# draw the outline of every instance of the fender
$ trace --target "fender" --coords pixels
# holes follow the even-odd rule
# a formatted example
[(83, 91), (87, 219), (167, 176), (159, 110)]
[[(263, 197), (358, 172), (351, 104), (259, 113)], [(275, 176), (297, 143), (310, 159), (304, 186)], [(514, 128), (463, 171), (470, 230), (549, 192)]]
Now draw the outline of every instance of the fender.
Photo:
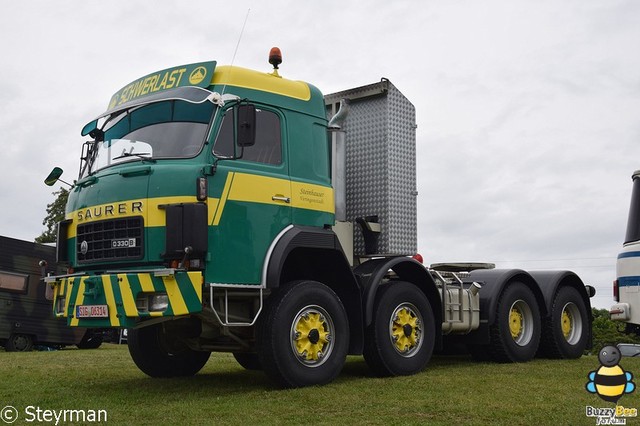
[(576, 288), (580, 294), (586, 306), (588, 314), (591, 316), (591, 306), (587, 289), (582, 280), (572, 271), (535, 271), (529, 274), (537, 281), (542, 293), (547, 312), (550, 315), (552, 311), (552, 305), (556, 294), (560, 286), (568, 286)]
[(326, 252), (331, 252), (334, 258), (339, 264), (333, 266), (343, 273), (348, 270), (354, 285), (358, 285), (355, 279), (351, 273), (349, 265), (336, 235), (332, 230), (319, 228), (293, 225), (286, 228), (276, 237), (265, 259), (263, 277), (263, 285), (267, 288), (277, 288), (283, 279), (282, 275), (284, 264), (293, 250), (301, 248), (320, 250)]
[(307, 279), (321, 282), (331, 288), (340, 299), (348, 316), (350, 329), (349, 354), (361, 354), (364, 343), (363, 338), (364, 334), (361, 289), (358, 281), (352, 272), (351, 268), (335, 233), (330, 229), (300, 226), (289, 226), (282, 231), (274, 241), (266, 257), (263, 272), (263, 286), (270, 289), (278, 288), (280, 284), (295, 280), (302, 280)]
[(540, 287), (536, 281), (529, 273), (519, 269), (481, 269), (470, 272), (469, 277), (465, 279), (465, 283), (470, 283), (475, 281), (481, 283), (482, 287), (479, 293), (480, 299), (480, 320), (490, 326), (495, 321), (497, 305), (501, 294), (505, 286), (512, 281), (517, 281), (521, 282), (530, 288), (535, 296), (539, 306), (541, 317), (546, 317), (548, 314), (547, 307)]
[(395, 272), (401, 280), (413, 283), (419, 287), (425, 294), (431, 304), (436, 322), (436, 326), (437, 336), (441, 335), (442, 318), (441, 299), (435, 284), (429, 272), (425, 269), (423, 265), (411, 258), (405, 257), (396, 257), (392, 258), (371, 259), (355, 268), (354, 273), (359, 279), (363, 289), (364, 315), (365, 327), (371, 324), (373, 317), (374, 304), (376, 293), (388, 271), (391, 270)]

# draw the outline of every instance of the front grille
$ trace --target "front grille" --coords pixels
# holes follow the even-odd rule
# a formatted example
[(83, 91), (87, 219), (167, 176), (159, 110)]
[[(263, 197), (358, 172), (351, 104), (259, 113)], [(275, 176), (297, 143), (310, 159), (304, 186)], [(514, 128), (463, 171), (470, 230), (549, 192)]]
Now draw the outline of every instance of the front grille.
[(131, 217), (127, 218), (107, 220), (78, 225), (77, 229), (76, 250), (78, 262), (89, 262), (142, 259), (144, 253), (143, 248), (143, 233), (144, 225), (142, 217)]

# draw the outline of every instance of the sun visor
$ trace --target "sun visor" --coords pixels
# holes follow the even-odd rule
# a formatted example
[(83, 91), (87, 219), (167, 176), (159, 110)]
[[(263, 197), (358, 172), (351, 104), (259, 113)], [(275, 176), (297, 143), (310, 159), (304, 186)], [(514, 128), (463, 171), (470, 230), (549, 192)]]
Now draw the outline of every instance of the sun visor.
[[(144, 104), (166, 100), (182, 100), (193, 103), (202, 103), (212, 92), (206, 89), (211, 83), (216, 64), (215, 60), (179, 66), (152, 73), (136, 80), (123, 87), (112, 96), (107, 110), (96, 118), (103, 117), (125, 109)], [(82, 136), (88, 135), (91, 126), (87, 125), (82, 132)]]

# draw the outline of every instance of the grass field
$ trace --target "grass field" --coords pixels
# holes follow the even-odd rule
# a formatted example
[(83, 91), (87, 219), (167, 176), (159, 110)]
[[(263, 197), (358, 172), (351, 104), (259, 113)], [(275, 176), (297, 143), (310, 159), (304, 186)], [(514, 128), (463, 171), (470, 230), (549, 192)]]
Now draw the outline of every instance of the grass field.
[[(596, 356), (590, 356), (575, 360), (537, 360), (524, 364), (475, 363), (467, 357), (435, 356), (425, 371), (415, 376), (383, 379), (372, 377), (362, 357), (350, 357), (340, 377), (327, 386), (282, 391), (274, 387), (261, 372), (246, 371), (239, 366), (230, 354), (214, 354), (201, 372), (193, 378), (151, 379), (140, 372), (131, 360), (126, 345), (105, 345), (96, 350), (65, 349), (51, 352), (9, 353), (0, 351), (0, 407), (11, 405), (17, 409), (19, 417), (15, 424), (28, 424), (26, 411), (29, 406), (32, 420), (37, 406), (42, 410), (106, 410), (109, 424), (199, 425), (210, 424), (300, 424), (327, 425), (346, 424), (398, 425), (413, 424), (455, 425), (465, 424), (544, 425), (596, 425), (596, 418), (586, 418), (585, 407), (615, 407), (586, 391), (587, 373), (600, 367)], [(640, 408), (640, 390), (621, 397), (619, 404), (631, 408)], [(640, 375), (640, 359), (623, 358), (621, 364), (625, 370)], [(628, 418), (626, 424), (640, 424), (640, 418)]]

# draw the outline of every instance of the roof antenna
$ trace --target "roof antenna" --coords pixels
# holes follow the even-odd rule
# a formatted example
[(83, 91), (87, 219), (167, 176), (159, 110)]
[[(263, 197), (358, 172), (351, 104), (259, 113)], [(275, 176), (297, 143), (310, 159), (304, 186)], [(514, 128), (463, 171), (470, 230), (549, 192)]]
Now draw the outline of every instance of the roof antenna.
[[(230, 74), (232, 73), (235, 60), (244, 32), (248, 19), (250, 12), (250, 7), (247, 11), (243, 24), (233, 55), (230, 66)], [(226, 82), (224, 86), (223, 86), (221, 95), (225, 95), (224, 94), (226, 90)]]
[[(229, 74), (232, 74), (236, 56), (241, 42), (248, 19), (250, 12), (250, 7), (247, 11), (238, 39), (232, 58), (229, 68)], [(222, 108), (220, 107), (224, 104), (220, 104), (215, 113), (214, 118), (212, 122), (216, 121), (218, 117), (218, 114), (221, 114)], [(225, 82), (222, 88), (220, 96), (221, 101), (224, 102), (223, 97), (226, 91), (227, 83)], [(210, 125), (209, 133), (207, 136), (207, 140), (211, 140), (211, 129), (214, 127)], [(222, 126), (219, 126), (218, 131), (213, 141), (217, 140), (219, 133), (221, 130)], [(217, 158), (214, 163), (213, 168), (215, 172), (217, 161), (221, 158)]]

